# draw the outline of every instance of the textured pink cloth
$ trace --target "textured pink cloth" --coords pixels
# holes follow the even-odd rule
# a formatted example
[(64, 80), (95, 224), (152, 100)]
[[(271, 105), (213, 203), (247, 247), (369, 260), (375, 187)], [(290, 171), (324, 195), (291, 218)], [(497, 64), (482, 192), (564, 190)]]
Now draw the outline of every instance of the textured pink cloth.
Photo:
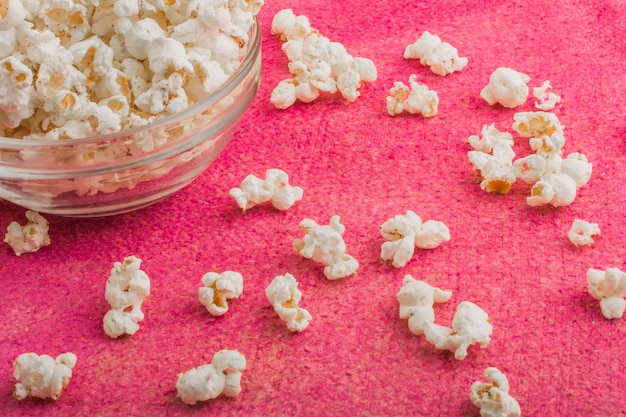
[[(488, 366), (498, 367), (509, 379), (512, 393), (526, 416), (626, 416), (626, 319), (607, 321), (586, 289), (586, 269), (626, 268), (625, 202), (626, 148), (626, 7), (621, 0), (525, 1), (484, 0), (396, 1), (267, 1), (260, 13), (263, 35), (263, 73), (261, 89), (229, 146), (206, 172), (176, 195), (141, 211), (108, 218), (76, 219), (49, 216), (52, 246), (17, 258), (6, 243), (0, 250), (0, 415), (5, 416), (374, 416), (479, 416), (469, 399), (469, 388)], [(584, 152), (593, 164), (593, 176), (570, 207), (531, 208), (524, 202), (530, 188), (517, 182), (509, 194), (494, 195), (481, 191), (467, 156), (467, 138), (494, 121), (498, 129), (510, 131), (514, 112), (534, 110), (532, 99), (516, 110), (490, 106), (478, 96), (493, 70), (502, 65), (529, 74), (531, 88), (549, 79), (562, 100), (555, 112), (566, 129), (565, 153)], [(270, 91), (289, 73), (280, 42), (269, 33), (272, 16), (286, 6), (307, 17), (322, 34), (343, 44), (351, 55), (371, 58), (377, 64), (378, 80), (361, 88), (362, 96), (348, 105), (338, 95), (276, 111), (269, 102)], [(454, 292), (451, 301), (436, 306), (436, 321), (448, 326), (458, 302), (469, 299), (487, 311), (495, 328), (488, 348), (472, 347), (463, 362), (410, 333), (405, 320), (399, 320), (396, 296), (405, 273)], [(152, 293), (143, 305), (146, 316), (139, 331), (129, 339), (109, 340), (102, 331), (102, 317), (108, 309), (103, 287), (114, 262), (135, 254), (152, 281)], [(248, 359), (240, 395), (189, 407), (176, 398), (176, 374), (205, 363), (220, 349), (239, 349)], [(69, 350), (79, 357), (71, 383), (57, 402), (13, 399), (12, 361), (28, 350), (55, 356)], [(431, 251), (418, 250), (407, 266), (398, 270), (380, 259), (380, 224), (408, 210), (449, 225), (452, 240)], [(321, 266), (292, 252), (292, 240), (303, 237), (298, 222), (307, 217), (326, 225), (333, 214), (341, 215), (348, 252), (361, 263), (356, 276), (332, 282), (323, 277)], [(302, 200), (285, 213), (261, 206), (242, 213), (227, 192), (251, 172), (262, 177), (268, 168), (282, 168), (305, 192)], [(314, 316), (308, 330), (292, 335), (270, 307), (263, 290), (274, 277), (289, 272), (299, 279), (303, 306)], [(403, 60), (403, 50), (426, 29), (455, 46), (470, 62), (463, 71), (441, 78), (415, 60)], [(386, 115), (384, 100), (394, 81), (406, 82), (412, 73), (440, 94), (439, 114), (432, 118)], [(224, 317), (212, 318), (198, 301), (197, 290), (205, 271), (241, 271), (245, 289)], [(576, 248), (565, 237), (575, 217), (598, 223), (603, 233), (590, 248)], [(0, 201), (0, 225), (5, 228), (11, 220), (24, 221), (22, 208)], [(517, 138), (515, 150), (528, 153), (527, 139)]]

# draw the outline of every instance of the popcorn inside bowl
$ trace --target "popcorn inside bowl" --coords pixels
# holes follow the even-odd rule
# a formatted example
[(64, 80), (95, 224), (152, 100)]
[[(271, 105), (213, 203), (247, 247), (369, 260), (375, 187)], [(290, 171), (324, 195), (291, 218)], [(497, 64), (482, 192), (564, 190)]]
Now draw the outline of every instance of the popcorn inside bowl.
[(7, 16), (0, 16), (0, 28), (5, 36), (0, 43), (0, 197), (39, 212), (75, 216), (109, 215), (146, 206), (182, 188), (203, 171), (226, 145), (257, 91), (260, 77), (260, 31), (255, 17), (263, 1), (161, 2), (154, 0), (140, 2), (106, 1), (97, 5), (83, 0), (47, 3), (40, 9), (40, 4), (9, 0)]

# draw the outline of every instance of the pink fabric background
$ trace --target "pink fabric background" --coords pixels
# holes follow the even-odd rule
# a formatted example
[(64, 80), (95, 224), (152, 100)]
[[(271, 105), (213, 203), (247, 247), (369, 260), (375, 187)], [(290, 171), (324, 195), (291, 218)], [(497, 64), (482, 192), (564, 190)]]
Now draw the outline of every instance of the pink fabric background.
[[(76, 219), (48, 216), (53, 244), (31, 255), (14, 256), (7, 244), (0, 247), (0, 416), (351, 416), (479, 416), (467, 394), (486, 366), (496, 366), (507, 375), (525, 416), (626, 416), (626, 378), (624, 370), (626, 320), (605, 321), (596, 302), (586, 293), (586, 268), (625, 268), (626, 82), (626, 7), (621, 0), (525, 1), (267, 1), (259, 16), (263, 29), (263, 76), (260, 91), (228, 148), (202, 176), (176, 195), (144, 210), (110, 218)], [(516, 110), (488, 106), (478, 95), (494, 68), (505, 65), (528, 74), (534, 87), (549, 79), (563, 101), (555, 111), (566, 128), (566, 152), (583, 151), (594, 164), (592, 179), (570, 207), (533, 209), (524, 203), (530, 187), (517, 183), (508, 195), (490, 195), (480, 190), (467, 157), (467, 137), (493, 121), (500, 130), (510, 130), (514, 112), (533, 110), (532, 100)], [(271, 18), (282, 7), (306, 15), (321, 33), (344, 44), (351, 54), (373, 59), (380, 78), (362, 89), (362, 96), (351, 105), (330, 97), (279, 112), (269, 104), (270, 91), (288, 72), (279, 41), (269, 33)], [(463, 362), (410, 334), (405, 321), (399, 320), (396, 296), (405, 273), (454, 292), (451, 301), (436, 307), (437, 321), (448, 326), (457, 303), (469, 299), (485, 309), (494, 322), (492, 341), (486, 349), (472, 348)], [(135, 254), (152, 280), (152, 294), (143, 305), (146, 317), (135, 336), (115, 341), (103, 335), (104, 285), (114, 262)], [(224, 348), (240, 350), (248, 358), (241, 395), (190, 407), (175, 398), (176, 374), (210, 361), (214, 352)], [(319, 265), (294, 254), (291, 241), (302, 236), (297, 224), (306, 216), (326, 225), (333, 214), (341, 215), (348, 252), (362, 264), (356, 276), (336, 282), (326, 281)], [(452, 240), (432, 251), (418, 251), (406, 267), (397, 270), (381, 260), (379, 225), (391, 217), (410, 209), (427, 219), (441, 220), (450, 227)], [(71, 350), (79, 358), (70, 384), (58, 402), (13, 399), (12, 361), (27, 350), (55, 355)], [(242, 214), (227, 192), (250, 173), (262, 176), (271, 167), (284, 169), (305, 190), (303, 200), (286, 213), (259, 207)], [(306, 332), (291, 335), (265, 299), (264, 289), (274, 276), (290, 272), (299, 280), (305, 306), (315, 317)], [(387, 116), (383, 101), (393, 81), (406, 81), (412, 72), (440, 94), (439, 114), (429, 120), (416, 116)], [(401, 54), (426, 29), (454, 45), (470, 62), (463, 71), (442, 78)], [(205, 271), (239, 270), (245, 278), (244, 292), (224, 317), (212, 318), (197, 299), (197, 288)], [(564, 235), (575, 217), (599, 223), (603, 233), (591, 248), (575, 248)], [(0, 224), (4, 229), (12, 219), (24, 222), (24, 210), (5, 201), (0, 202)], [(517, 139), (518, 154), (529, 153), (526, 139)]]

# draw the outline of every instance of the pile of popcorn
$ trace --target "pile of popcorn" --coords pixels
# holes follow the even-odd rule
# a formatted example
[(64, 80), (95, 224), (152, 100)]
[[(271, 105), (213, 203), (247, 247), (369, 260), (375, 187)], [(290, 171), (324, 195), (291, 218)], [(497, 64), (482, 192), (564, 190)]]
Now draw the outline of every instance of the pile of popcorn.
[(535, 152), (515, 160), (514, 141), (512, 135), (507, 132), (500, 132), (493, 124), (482, 127), (481, 136), (473, 135), (467, 139), (474, 150), (468, 152), (468, 158), (479, 175), (481, 188), (487, 192), (508, 193), (517, 179), (533, 186), (526, 200), (529, 206), (551, 205), (555, 207), (566, 206), (573, 202), (579, 189), (589, 181), (592, 170), (592, 165), (584, 154), (575, 152), (563, 157), (563, 149), (565, 142), (563, 127), (555, 114), (541, 111), (534, 112), (519, 112), (514, 114), (513, 130), (523, 137), (529, 138), (529, 146)]
[(4, 13), (0, 15), (0, 29), (2, 36), (0, 43), (0, 135), (5, 137), (53, 140), (72, 139), (116, 132), (124, 129), (145, 125), (161, 117), (178, 112), (222, 85), (240, 64), (248, 42), (248, 35), (263, 1), (221, 0), (175, 2), (122, 0), (98, 2), (85, 0), (45, 1), (6, 0), (2, 6)]
[(318, 98), (321, 91), (332, 94), (339, 92), (348, 102), (353, 102), (361, 95), (359, 88), (367, 82), (376, 81), (377, 73), (374, 63), (370, 59), (349, 55), (342, 43), (332, 42), (312, 27), (307, 17), (303, 15), (295, 15), (291, 9), (283, 9), (274, 16), (271, 27), (271, 32), (285, 42), (282, 48), (290, 62), (288, 66), (291, 77), (280, 81), (273, 91), (270, 100), (275, 107), (281, 109), (286, 109), (298, 101), (306, 103), (311, 102)]

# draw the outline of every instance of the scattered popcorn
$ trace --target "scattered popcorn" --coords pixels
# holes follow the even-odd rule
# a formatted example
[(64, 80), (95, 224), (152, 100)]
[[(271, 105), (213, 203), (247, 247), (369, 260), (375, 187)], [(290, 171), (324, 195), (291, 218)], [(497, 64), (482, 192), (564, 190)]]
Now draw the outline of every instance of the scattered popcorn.
[(291, 9), (285, 9), (280, 11), (274, 16), (271, 27), (271, 32), (284, 42), (282, 49), (290, 61), (288, 65), (291, 77), (280, 81), (271, 94), (270, 101), (277, 109), (286, 109), (298, 101), (305, 103), (315, 100), (321, 92), (333, 94), (339, 91), (348, 102), (354, 102), (360, 95), (359, 89), (367, 82), (371, 82), (377, 79), (377, 72), (374, 63), (368, 59), (349, 55), (344, 46), (321, 35), (317, 30), (312, 28), (307, 16), (296, 16)]
[(409, 82), (410, 88), (401, 82), (394, 82), (394, 86), (390, 90), (389, 94), (386, 98), (387, 111), (392, 116), (405, 112), (412, 114), (416, 114), (420, 113), (423, 117), (431, 117), (437, 114), (439, 101), (437, 92), (430, 90), (427, 86), (416, 81), (416, 75), (412, 74), (409, 78)]
[(547, 90), (552, 88), (549, 80), (547, 80), (539, 87), (533, 87), (533, 95), (538, 101), (535, 102), (535, 107), (541, 110), (547, 111), (553, 109), (560, 100), (560, 96), (552, 92), (547, 92)]
[(445, 327), (428, 321), (424, 322), (423, 332), (427, 340), (438, 349), (443, 350), (448, 350), (455, 353), (455, 359), (460, 360), (464, 359), (467, 355), (467, 350), (472, 344), (479, 343), (483, 348), (488, 345), (493, 328), (486, 312), (476, 305), (468, 301), (463, 301), (458, 306), (452, 321), (452, 328)]
[(72, 374), (72, 370), (76, 364), (77, 358), (73, 353), (66, 353), (59, 355), (56, 359), (46, 354), (40, 355), (31, 352), (21, 354), (14, 362), (14, 371), (13, 375), (17, 382), (13, 394), (14, 398), (21, 400), (27, 397), (33, 397), (56, 400), (61, 396), (63, 390), (68, 386)]
[(530, 196), (526, 198), (527, 204), (531, 206), (537, 206), (549, 204), (555, 207), (566, 206), (572, 203), (576, 196), (577, 187), (575, 182), (569, 175), (559, 173), (545, 175), (533, 185)]
[(423, 281), (416, 280), (409, 275), (406, 275), (403, 280), (403, 285), (397, 295), (399, 306), (399, 315), (400, 319), (408, 319), (408, 327), (412, 333), (419, 336), (423, 334), (426, 322), (434, 323), (435, 318), (433, 304), (447, 302), (453, 294), (449, 291), (445, 291), (431, 286)]
[(588, 291), (591, 296), (600, 301), (601, 311), (605, 318), (610, 319), (621, 318), (626, 308), (626, 274), (617, 268), (610, 268), (605, 271), (589, 268), (587, 272)]
[(430, 220), (423, 223), (420, 217), (414, 212), (409, 210), (405, 215), (397, 215), (385, 222), (381, 227), (381, 235), (389, 241), (382, 244), (381, 249), (381, 258), (384, 260), (392, 260), (392, 265), (397, 268), (405, 266), (407, 262), (411, 259), (414, 253), (414, 246), (423, 249), (434, 249), (442, 243), (450, 240), (449, 228), (442, 222)]
[(530, 79), (527, 75), (505, 67), (499, 67), (491, 74), (489, 84), (482, 89), (480, 96), (484, 99), (491, 105), (498, 103), (504, 107), (513, 108), (523, 104), (527, 99), (529, 91), (527, 83)]
[(301, 291), (297, 288), (298, 283), (293, 275), (287, 273), (284, 275), (275, 277), (266, 290), (266, 295), (279, 317), (286, 323), (288, 329), (293, 332), (300, 332), (306, 329), (312, 317), (308, 311), (298, 306), (302, 295)]
[(421, 64), (429, 67), (436, 74), (442, 76), (461, 70), (467, 65), (468, 61), (467, 57), (459, 57), (457, 49), (448, 43), (443, 41), (436, 35), (432, 35), (429, 31), (425, 31), (416, 42), (406, 47), (404, 54), (404, 59), (420, 59)]
[(575, 219), (572, 224), (570, 229), (567, 234), (568, 238), (573, 245), (580, 246), (587, 246), (592, 245), (594, 241), (593, 236), (600, 235), (600, 229), (597, 223), (590, 223), (586, 221), (579, 219)]
[(300, 223), (300, 227), (306, 234), (303, 239), (295, 239), (293, 245), (295, 250), (302, 256), (321, 263), (325, 265), (324, 274), (328, 280), (333, 280), (343, 278), (348, 276), (354, 273), (358, 267), (358, 261), (346, 253), (346, 246), (341, 234), (345, 231), (345, 226), (339, 223), (340, 219), (338, 215), (331, 216), (330, 225), (321, 226), (311, 219), (305, 219)]
[(106, 286), (105, 297), (112, 309), (104, 315), (103, 324), (105, 334), (114, 339), (125, 334), (132, 335), (140, 328), (138, 323), (144, 319), (144, 314), (141, 309), (143, 299), (150, 294), (150, 281), (146, 273), (140, 269), (141, 259), (131, 256), (124, 259), (123, 263), (115, 262)]
[(283, 211), (288, 209), (296, 202), (302, 199), (303, 191), (301, 187), (293, 187), (288, 183), (289, 179), (288, 175), (284, 171), (277, 169), (267, 169), (265, 181), (251, 174), (246, 177), (242, 182), (239, 188), (232, 188), (229, 193), (236, 201), (239, 207), (244, 210), (249, 209), (259, 204), (269, 201), (277, 209)]
[(241, 392), (241, 381), (242, 373), (245, 369), (247, 364), (245, 356), (236, 350), (220, 350), (212, 357), (212, 363), (203, 365), (192, 369), (186, 372), (178, 374), (176, 383), (177, 395), (183, 402), (190, 405), (194, 405), (200, 401), (205, 401), (216, 398), (221, 394), (232, 398)]
[(521, 410), (519, 404), (514, 398), (509, 395), (509, 384), (505, 375), (500, 372), (497, 368), (489, 367), (484, 370), (484, 377), (488, 379), (488, 383), (477, 381), (472, 384), (470, 394), (470, 399), (474, 405), (480, 409), (480, 415), (483, 417), (521, 417)]
[(240, 273), (231, 271), (226, 271), (220, 274), (213, 272), (206, 273), (202, 278), (202, 282), (204, 286), (199, 288), (199, 297), (200, 301), (213, 316), (220, 316), (224, 314), (228, 311), (228, 300), (236, 298), (240, 296), (243, 290), (243, 278)]
[(48, 233), (49, 228), (47, 220), (37, 212), (32, 210), (27, 210), (26, 215), (28, 222), (26, 225), (22, 226), (16, 221), (11, 222), (8, 226), (4, 241), (10, 245), (16, 255), (19, 256), (24, 253), (32, 253), (38, 251), (41, 247), (49, 245), (51, 242)]

